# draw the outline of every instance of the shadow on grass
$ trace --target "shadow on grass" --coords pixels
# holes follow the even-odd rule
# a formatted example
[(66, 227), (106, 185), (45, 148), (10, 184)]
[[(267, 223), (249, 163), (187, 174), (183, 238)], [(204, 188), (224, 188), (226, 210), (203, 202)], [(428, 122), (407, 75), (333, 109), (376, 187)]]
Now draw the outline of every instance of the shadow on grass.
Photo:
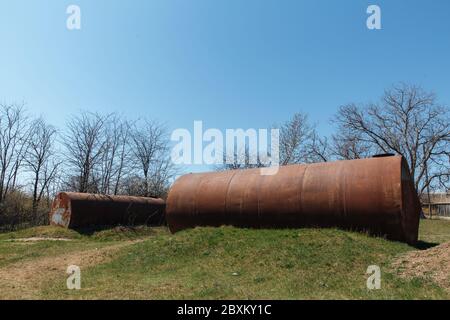
[[(96, 233), (101, 231), (114, 229), (119, 227), (116, 225), (104, 225), (102, 226), (96, 226), (80, 228), (74, 228), (73, 230), (83, 235), (87, 236), (91, 236)], [(123, 228), (128, 228), (126, 229), (131, 230), (134, 228), (132, 227), (128, 226)]]
[(84, 236), (92, 237), (96, 237), (100, 239), (110, 239), (119, 237), (120, 238), (124, 237), (127, 238), (139, 237), (145, 235), (153, 235), (155, 232), (153, 227), (161, 227), (158, 225), (102, 225), (98, 226), (94, 226), (79, 228), (73, 230)]
[(434, 247), (440, 244), (438, 243), (433, 243), (420, 240), (413, 246), (413, 247), (419, 250), (426, 250)]

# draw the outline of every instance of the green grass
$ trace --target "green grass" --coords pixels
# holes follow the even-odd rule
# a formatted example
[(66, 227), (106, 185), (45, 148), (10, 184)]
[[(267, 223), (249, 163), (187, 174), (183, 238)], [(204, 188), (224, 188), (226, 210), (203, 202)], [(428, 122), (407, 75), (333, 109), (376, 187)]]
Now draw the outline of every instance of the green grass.
[(426, 242), (431, 243), (437, 244), (445, 242), (450, 240), (450, 221), (446, 220), (425, 220), (420, 224), (419, 233), (419, 239)]
[(6, 233), (0, 233), (0, 241), (4, 240), (13, 239), (27, 238), (36, 237), (61, 238), (78, 239), (83, 238), (81, 234), (73, 230), (66, 229), (54, 226), (39, 226), (41, 227), (36, 227), (24, 229), (17, 231)]
[[(78, 251), (81, 249), (85, 250), (89, 249), (106, 247), (120, 241), (141, 239), (150, 235), (157, 233), (157, 229), (142, 226), (133, 228), (118, 227), (110, 229), (101, 230), (85, 230), (79, 232), (54, 226), (43, 226), (30, 228), (8, 233), (0, 233), (0, 267), (4, 267), (17, 262), (24, 262), (43, 257), (55, 257), (59, 255)], [(71, 241), (48, 241), (26, 242), (18, 241), (26, 238), (41, 238), (66, 239)]]
[[(139, 230), (116, 229), (82, 234), (62, 229), (49, 229), (27, 230), (17, 233), (0, 235), (1, 239), (48, 232), (54, 237), (60, 235), (74, 240), (69, 242), (46, 242), (34, 244), (28, 255), (22, 253), (22, 258), (33, 259), (37, 256), (56, 255), (61, 251), (118, 243), (126, 239), (145, 239), (122, 248), (115, 254), (112, 260), (87, 268), (82, 268), (82, 290), (69, 291), (65, 286), (66, 275), (62, 273), (46, 280), (36, 298), (57, 299), (97, 299), (101, 298), (138, 299), (356, 299), (450, 299), (449, 293), (426, 279), (417, 278), (406, 280), (397, 276), (390, 266), (391, 262), (403, 253), (417, 249), (405, 244), (368, 236), (363, 234), (331, 229), (269, 230), (256, 230), (223, 227), (219, 228), (199, 228), (183, 231), (173, 235), (164, 228), (146, 228)], [(450, 240), (450, 221), (422, 221), (420, 230), (421, 248)], [(382, 289), (369, 291), (366, 286), (366, 270), (369, 265), (380, 265), (382, 272)], [(11, 253), (13, 243), (0, 240), (0, 258)], [(4, 265), (12, 263), (11, 258)]]
[(103, 241), (126, 240), (138, 239), (155, 233), (157, 229), (145, 226), (129, 227), (117, 226), (119, 227), (109, 228), (85, 229), (76, 231), (55, 226), (41, 226), (39, 227), (35, 227), (8, 233), (0, 233), (0, 241), (4, 240), (36, 237), (59, 238), (75, 240), (98, 240)]

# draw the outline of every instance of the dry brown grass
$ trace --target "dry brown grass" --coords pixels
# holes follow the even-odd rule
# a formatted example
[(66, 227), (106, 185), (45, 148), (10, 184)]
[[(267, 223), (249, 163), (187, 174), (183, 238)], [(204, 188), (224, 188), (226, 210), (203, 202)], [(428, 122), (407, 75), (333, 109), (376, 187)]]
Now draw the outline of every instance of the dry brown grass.
[(446, 242), (446, 243), (439, 245), (427, 250), (419, 251), (412, 251), (403, 255), (393, 263), (393, 267), (397, 269), (398, 274), (402, 277), (409, 278), (421, 277), (430, 279), (441, 287), (445, 288), (448, 291), (450, 291), (450, 242)]

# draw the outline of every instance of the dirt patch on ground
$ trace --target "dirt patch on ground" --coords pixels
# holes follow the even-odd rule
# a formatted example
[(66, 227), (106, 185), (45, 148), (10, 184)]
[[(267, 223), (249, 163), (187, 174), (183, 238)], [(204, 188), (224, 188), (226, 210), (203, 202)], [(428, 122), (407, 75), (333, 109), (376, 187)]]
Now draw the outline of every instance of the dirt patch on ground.
[(9, 242), (30, 242), (49, 241), (72, 241), (73, 239), (64, 238), (60, 238), (42, 237), (32, 237), (28, 238), (21, 238), (4, 240), (4, 241)]
[(84, 268), (107, 262), (112, 259), (119, 249), (143, 241), (141, 240), (129, 241), (104, 247), (74, 252), (52, 257), (44, 257), (22, 262), (15, 263), (4, 268), (0, 268), (0, 299), (38, 299), (41, 288), (44, 281), (66, 274), (67, 267), (70, 265), (76, 265), (80, 267), (82, 272)]
[(435, 283), (449, 291), (450, 291), (450, 242), (445, 243), (427, 250), (410, 252), (401, 256), (398, 260), (393, 263), (393, 266), (401, 277), (411, 278), (414, 277), (420, 277), (431, 278)]

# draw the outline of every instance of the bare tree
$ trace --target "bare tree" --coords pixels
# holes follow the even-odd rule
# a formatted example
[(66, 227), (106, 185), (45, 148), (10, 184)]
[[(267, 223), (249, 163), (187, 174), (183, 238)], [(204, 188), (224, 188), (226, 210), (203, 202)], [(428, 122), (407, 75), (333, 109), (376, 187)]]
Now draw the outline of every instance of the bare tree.
[(280, 131), (280, 141), (279, 145), (280, 149), (280, 165), (284, 165), (296, 163), (301, 163), (305, 162), (309, 155), (308, 145), (310, 145), (312, 137), (314, 136), (314, 128), (309, 124), (307, 114), (297, 113), (289, 120), (284, 123), (279, 127)]
[(128, 122), (123, 120), (118, 115), (111, 115), (105, 120), (105, 124), (103, 150), (99, 165), (99, 169), (95, 171), (99, 177), (98, 179), (99, 183), (98, 187), (100, 193), (107, 194), (117, 194), (121, 180), (123, 176), (129, 149), (128, 142), (130, 127)]
[(129, 167), (127, 163), (130, 158), (129, 152), (130, 124), (127, 122), (122, 122), (118, 130), (119, 130), (120, 144), (119, 142), (118, 158), (116, 168), (115, 178), (114, 185), (114, 194), (117, 195), (119, 191), (121, 181), (123, 180), (125, 168)]
[(338, 159), (348, 160), (355, 159), (361, 159), (369, 157), (375, 154), (379, 153), (377, 148), (370, 143), (363, 141), (360, 137), (360, 135), (356, 135), (352, 132), (347, 132), (347, 130), (342, 130), (332, 136), (332, 144), (330, 148), (332, 155)]
[[(284, 166), (284, 165), (302, 163), (323, 162), (328, 161), (330, 157), (330, 151), (327, 138), (319, 136), (314, 126), (309, 123), (307, 115), (302, 113), (295, 113), (291, 119), (280, 125), (276, 125), (273, 127), (279, 129), (280, 134), (279, 149), (279, 165)], [(246, 144), (244, 152), (238, 152), (235, 149), (234, 155), (224, 155), (223, 159), (224, 164), (216, 167), (216, 170), (230, 170), (254, 168), (261, 168), (266, 166), (262, 160), (265, 155), (263, 150), (259, 150), (260, 154), (254, 155), (249, 152), (255, 152), (256, 150), (250, 151)], [(256, 163), (249, 160), (256, 158)]]
[(168, 181), (174, 174), (168, 154), (168, 137), (165, 127), (155, 121), (144, 120), (133, 125), (133, 129), (131, 133), (131, 150), (133, 166), (140, 178), (142, 185), (142, 196), (161, 196), (157, 194), (161, 191), (161, 181)]
[(448, 188), (448, 179), (450, 175), (450, 163), (449, 159), (450, 145), (450, 112), (449, 108), (438, 104), (436, 97), (433, 93), (427, 92), (420, 87), (404, 84), (400, 84), (386, 90), (380, 102), (366, 106), (359, 106), (355, 104), (341, 106), (334, 120), (338, 125), (339, 132), (342, 136), (336, 135), (338, 142), (345, 145), (347, 137), (351, 137), (349, 146), (356, 145), (356, 150), (348, 152), (356, 157), (361, 153), (365, 153), (369, 150), (386, 153), (395, 153), (403, 156), (408, 162), (417, 191), (422, 194), (428, 186)]
[(332, 160), (332, 150), (327, 137), (321, 137), (314, 128), (311, 138), (309, 142), (306, 146), (307, 153), (305, 159), (307, 163), (326, 162)]
[(8, 105), (4, 104), (0, 104), (0, 207), (9, 191), (11, 191), (15, 189), (17, 185), (17, 179), (28, 145), (29, 130), (28, 121), (23, 104), (14, 104)]
[(330, 160), (331, 156), (331, 152), (330, 145), (326, 137), (321, 137), (318, 133), (315, 125), (310, 125), (307, 114), (299, 113), (295, 113), (291, 119), (287, 121), (279, 127), (280, 131), (280, 165), (303, 163), (325, 162)]
[(31, 134), (29, 140), (29, 145), (27, 154), (25, 158), (26, 167), (32, 173), (32, 211), (34, 219), (36, 219), (39, 204), (46, 191), (48, 191), (49, 185), (55, 180), (61, 161), (56, 158), (55, 149), (55, 140), (57, 132), (55, 128), (45, 123), (44, 119), (40, 118), (32, 122), (31, 127)]
[(68, 186), (72, 189), (79, 192), (99, 192), (98, 187), (98, 177), (95, 173), (96, 167), (101, 163), (105, 148), (106, 143), (105, 138), (105, 124), (109, 116), (103, 116), (96, 113), (82, 112), (80, 114), (72, 117), (68, 122), (66, 126), (67, 130), (63, 138), (63, 143), (65, 147), (65, 155), (67, 162), (73, 173), (68, 179)]
[(142, 178), (136, 174), (134, 175), (128, 175), (122, 179), (122, 181), (119, 188), (121, 194), (127, 195), (138, 196), (143, 196), (146, 192)]
[[(258, 150), (250, 150), (249, 146), (245, 145), (242, 149), (237, 149), (232, 155), (228, 155), (226, 152), (223, 156), (223, 164), (220, 164), (215, 167), (216, 171), (231, 170), (246, 169), (259, 168), (268, 167), (261, 160), (264, 155), (262, 154), (251, 154), (251, 152), (258, 153)], [(243, 152), (239, 152), (238, 150), (243, 150)], [(239, 146), (235, 146), (236, 149)]]
[(177, 173), (177, 172), (171, 160), (168, 157), (156, 160), (151, 167), (151, 178), (149, 181), (149, 190), (148, 195), (156, 197), (164, 197), (167, 195), (170, 185), (171, 181)]
[[(291, 119), (280, 125), (275, 125), (274, 128), (278, 128), (280, 133), (279, 150), (279, 164), (282, 166), (290, 164), (321, 162), (328, 161), (331, 156), (329, 143), (327, 137), (320, 137), (316, 130), (315, 126), (311, 125), (306, 114), (300, 113), (295, 113)], [(250, 152), (247, 145), (244, 154), (245, 159), (238, 159), (240, 152), (235, 152), (234, 156), (224, 156), (224, 164), (216, 167), (216, 170), (229, 170), (253, 168), (260, 168), (265, 166), (261, 160), (261, 156), (257, 154), (257, 163), (250, 163)]]

